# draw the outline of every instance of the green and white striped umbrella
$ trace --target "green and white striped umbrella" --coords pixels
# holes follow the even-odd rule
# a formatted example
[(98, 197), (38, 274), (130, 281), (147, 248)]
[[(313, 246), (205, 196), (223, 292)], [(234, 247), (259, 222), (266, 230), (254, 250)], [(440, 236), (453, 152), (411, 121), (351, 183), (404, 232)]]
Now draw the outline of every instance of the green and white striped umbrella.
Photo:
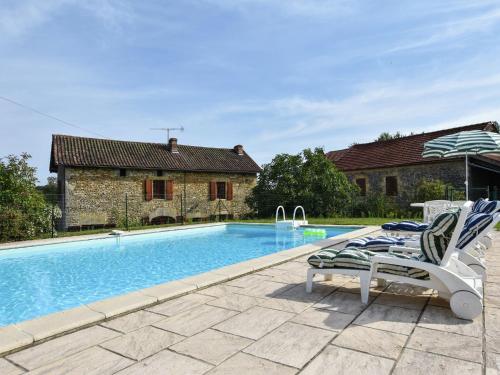
[(468, 156), (471, 155), (496, 153), (500, 153), (500, 134), (491, 132), (476, 130), (464, 131), (457, 133), (440, 137), (425, 143), (422, 157), (454, 157), (465, 156), (466, 174), (466, 199), (468, 199)]

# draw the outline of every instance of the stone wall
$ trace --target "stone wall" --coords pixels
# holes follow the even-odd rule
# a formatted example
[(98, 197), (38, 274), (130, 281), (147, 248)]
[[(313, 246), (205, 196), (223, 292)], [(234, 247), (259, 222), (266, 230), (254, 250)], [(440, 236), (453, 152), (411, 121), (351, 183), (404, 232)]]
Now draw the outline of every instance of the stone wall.
[(418, 184), (422, 179), (433, 180), (441, 180), (456, 187), (462, 188), (465, 180), (465, 170), (463, 160), (447, 161), (418, 165), (389, 168), (372, 169), (368, 170), (350, 171), (345, 172), (353, 183), (357, 178), (366, 178), (367, 194), (374, 193), (381, 193), (385, 194), (385, 178), (388, 176), (396, 176), (398, 184), (398, 196), (394, 199), (401, 204), (406, 204), (413, 199)]
[[(59, 171), (60, 186), (64, 191), (64, 198), (61, 204), (63, 211), (62, 228), (86, 225), (123, 225), (125, 218), (125, 198), (127, 194), (128, 220), (131, 225), (145, 222), (156, 216), (167, 216), (174, 219), (179, 218), (185, 213), (187, 219), (200, 220), (205, 219), (215, 214), (241, 216), (250, 211), (244, 201), (256, 183), (256, 174), (226, 174), (222, 173), (174, 172), (163, 171), (163, 176), (157, 177), (157, 170), (127, 170), (127, 176), (121, 177), (118, 169), (96, 168), (66, 168)], [(174, 191), (172, 200), (159, 199), (145, 200), (145, 179), (174, 180)], [(213, 180), (223, 182), (231, 181), (233, 185), (233, 197), (232, 201), (222, 200), (209, 201), (209, 182)]]

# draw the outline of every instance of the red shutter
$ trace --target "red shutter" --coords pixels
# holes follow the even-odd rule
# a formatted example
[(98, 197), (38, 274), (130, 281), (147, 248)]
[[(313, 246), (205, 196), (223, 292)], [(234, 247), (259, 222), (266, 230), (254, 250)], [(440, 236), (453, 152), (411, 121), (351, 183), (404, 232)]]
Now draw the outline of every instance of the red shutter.
[(151, 201), (153, 197), (153, 181), (148, 179), (146, 179), (145, 182), (145, 197), (146, 201)]
[(166, 183), (166, 200), (173, 200), (174, 182), (173, 180), (167, 180)]
[(216, 181), (212, 180), (209, 184), (209, 192), (210, 200), (212, 201), (216, 200), (217, 194), (217, 186)]
[(232, 182), (228, 181), (226, 184), (226, 190), (227, 188), (226, 195), (226, 199), (228, 200), (232, 200), (233, 198), (233, 186)]

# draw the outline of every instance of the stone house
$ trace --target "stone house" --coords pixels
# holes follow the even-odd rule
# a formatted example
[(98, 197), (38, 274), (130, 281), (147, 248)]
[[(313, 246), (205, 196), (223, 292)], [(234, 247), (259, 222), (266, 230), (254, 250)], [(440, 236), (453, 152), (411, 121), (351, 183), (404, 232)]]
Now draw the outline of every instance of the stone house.
[[(424, 143), (441, 136), (469, 130), (481, 130), (499, 132), (498, 123), (494, 122), (481, 123), (402, 137), (397, 139), (360, 144), (356, 144), (346, 149), (328, 152), (327, 157), (355, 183), (359, 186), (362, 195), (366, 195), (371, 192), (382, 193), (395, 199), (399, 204), (406, 204), (413, 199), (417, 185), (422, 180), (441, 180), (459, 190), (464, 190), (465, 172), (465, 161), (463, 157), (453, 158), (422, 158)], [(470, 195), (473, 200), (478, 196), (486, 196), (495, 197), (500, 189), (500, 158), (497, 154), (468, 157)]]
[(184, 145), (178, 145), (176, 138), (171, 138), (167, 144), (121, 141), (60, 135), (53, 135), (49, 171), (57, 173), (60, 198), (59, 202), (62, 213), (61, 228), (70, 230), (85, 227), (124, 225), (127, 221), (130, 225), (150, 223), (160, 223), (186, 220), (201, 221), (214, 216), (237, 218), (249, 212), (245, 200), (256, 183), (257, 174), (261, 169), (240, 145), (230, 148), (214, 148)]

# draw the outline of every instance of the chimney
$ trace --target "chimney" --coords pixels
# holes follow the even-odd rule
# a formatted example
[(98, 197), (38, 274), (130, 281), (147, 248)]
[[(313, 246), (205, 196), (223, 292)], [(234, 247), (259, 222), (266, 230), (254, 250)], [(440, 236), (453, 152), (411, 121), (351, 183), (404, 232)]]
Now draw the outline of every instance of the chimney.
[(168, 146), (168, 150), (172, 153), (179, 153), (177, 145), (177, 138), (170, 138), (169, 141)]
[(243, 148), (243, 146), (241, 145), (235, 145), (233, 149), (235, 150), (233, 151), (239, 155), (244, 155)]

